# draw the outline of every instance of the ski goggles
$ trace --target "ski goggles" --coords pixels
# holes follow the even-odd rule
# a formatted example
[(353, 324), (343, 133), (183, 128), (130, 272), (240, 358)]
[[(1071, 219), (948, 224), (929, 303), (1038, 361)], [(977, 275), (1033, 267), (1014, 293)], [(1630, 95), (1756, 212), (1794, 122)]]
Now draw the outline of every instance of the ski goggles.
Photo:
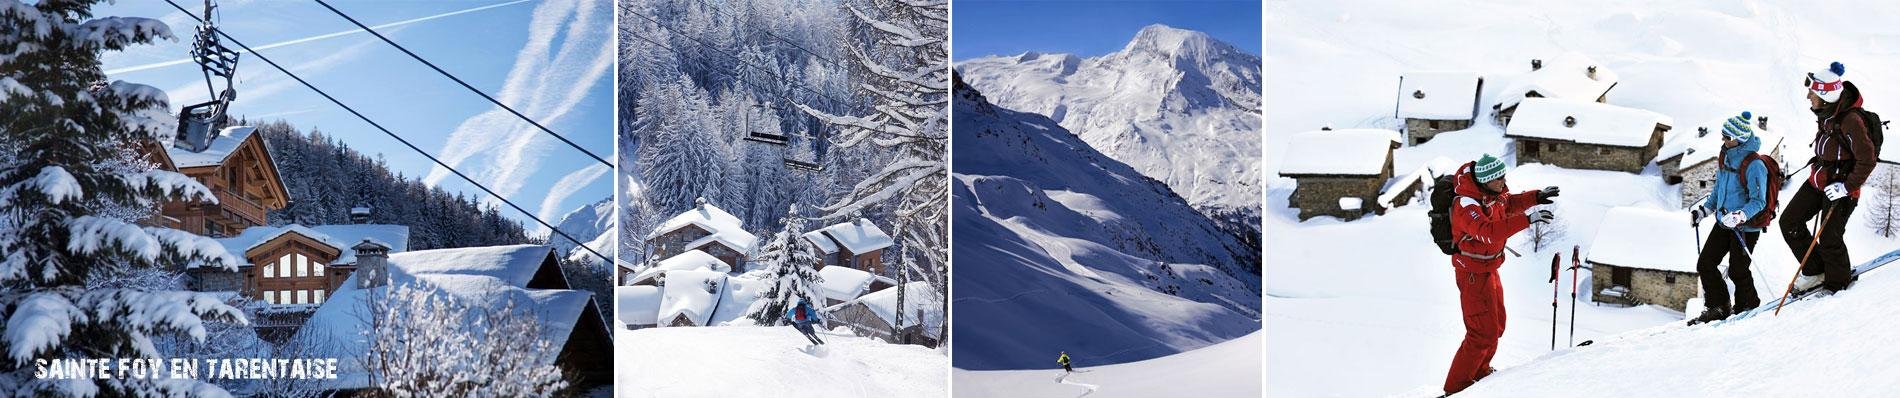
[(1810, 90), (1823, 93), (1836, 91), (1841, 89), (1843, 84), (1844, 80), (1838, 80), (1831, 82), (1824, 82), (1816, 79), (1812, 73), (1809, 73), (1804, 82)]

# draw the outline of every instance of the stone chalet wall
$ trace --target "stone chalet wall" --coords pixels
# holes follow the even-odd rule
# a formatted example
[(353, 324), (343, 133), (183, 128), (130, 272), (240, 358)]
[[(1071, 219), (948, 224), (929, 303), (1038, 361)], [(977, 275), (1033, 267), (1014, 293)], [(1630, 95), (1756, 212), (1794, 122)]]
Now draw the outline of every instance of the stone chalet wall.
[[(1473, 120), (1437, 120), (1406, 118), (1404, 124), (1407, 137), (1407, 145), (1417, 145), (1427, 142), (1438, 134), (1443, 132), (1467, 129), (1473, 124)], [(1437, 127), (1433, 127), (1433, 122), (1437, 122)]]
[(1648, 145), (1641, 147), (1621, 147), (1516, 137), (1515, 147), (1519, 165), (1534, 163), (1542, 163), (1572, 169), (1592, 169), (1640, 173), (1660, 150), (1662, 132), (1668, 130), (1660, 126), (1652, 132)]
[(1604, 290), (1612, 287), (1612, 274), (1615, 269), (1624, 267), (1592, 262), (1592, 300), (1608, 303), (1630, 305), (1651, 304), (1658, 305), (1685, 312), (1687, 300), (1699, 296), (1699, 281), (1695, 273), (1666, 271), (1638, 268), (1629, 268), (1631, 273), (1628, 300), (1605, 297), (1600, 293)]
[[(1302, 221), (1317, 216), (1333, 216), (1348, 220), (1355, 219), (1377, 206), (1375, 202), (1385, 181), (1391, 176), (1388, 171), (1378, 176), (1356, 177), (1330, 176), (1295, 177), (1298, 185), (1290, 201), (1291, 205), (1301, 210), (1299, 216)], [(1359, 210), (1347, 210), (1339, 208), (1339, 198), (1354, 197), (1361, 198), (1363, 204)]]

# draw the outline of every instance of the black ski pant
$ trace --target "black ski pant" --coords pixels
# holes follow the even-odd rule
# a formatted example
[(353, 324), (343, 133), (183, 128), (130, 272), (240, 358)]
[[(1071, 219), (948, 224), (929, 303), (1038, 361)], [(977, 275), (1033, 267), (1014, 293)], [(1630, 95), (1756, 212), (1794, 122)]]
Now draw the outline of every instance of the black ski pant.
[(1817, 217), (1828, 218), (1821, 228), (1818, 244), (1800, 271), (1802, 275), (1826, 275), (1822, 287), (1836, 291), (1845, 289), (1852, 280), (1852, 265), (1843, 237), (1851, 215), (1857, 206), (1857, 199), (1851, 196), (1835, 201), (1828, 201), (1820, 188), (1804, 183), (1785, 207), (1779, 223), (1783, 236), (1798, 262), (1809, 250), (1816, 237), (1804, 224)]
[(1063, 364), (1062, 364), (1065, 371), (1069, 372), (1073, 372), (1073, 370), (1070, 363), (1065, 363)]
[[(1718, 224), (1712, 229), (1697, 260), (1697, 270), (1705, 298), (1705, 308), (1724, 308), (1733, 304), (1733, 311), (1738, 312), (1757, 307), (1760, 303), (1753, 280), (1751, 269), (1752, 260), (1748, 253), (1753, 251), (1761, 232), (1739, 232)], [(1728, 259), (1728, 277), (1735, 285), (1735, 296), (1732, 302), (1726, 285), (1718, 268), (1724, 257)]]
[(817, 337), (813, 328), (809, 323), (793, 323), (793, 327), (806, 337), (815, 345), (821, 345), (825, 343)]

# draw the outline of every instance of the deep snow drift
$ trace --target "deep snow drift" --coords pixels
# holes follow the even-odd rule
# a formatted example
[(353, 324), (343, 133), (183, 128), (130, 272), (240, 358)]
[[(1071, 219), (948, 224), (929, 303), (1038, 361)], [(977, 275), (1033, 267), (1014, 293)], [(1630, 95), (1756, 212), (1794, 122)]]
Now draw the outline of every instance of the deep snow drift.
[[(1799, 82), (1804, 72), (1840, 59), (1867, 96), (1866, 106), (1880, 112), (1900, 97), (1900, 87), (1881, 66), (1900, 64), (1889, 40), (1895, 11), (1856, 5), (1800, 5), (1745, 1), (1706, 3), (1643, 2), (1635, 7), (1603, 7), (1595, 4), (1371, 1), (1367, 2), (1273, 2), (1268, 5), (1267, 125), (1266, 312), (1269, 395), (1313, 396), (1436, 395), (1463, 332), (1448, 260), (1429, 240), (1425, 205), (1417, 204), (1349, 223), (1325, 217), (1300, 223), (1287, 205), (1295, 181), (1275, 177), (1292, 135), (1330, 125), (1339, 128), (1398, 128), (1392, 114), (1400, 73), (1431, 70), (1469, 70), (1486, 77), (1479, 122), (1472, 129), (1449, 133), (1395, 153), (1396, 172), (1402, 175), (1441, 155), (1463, 163), (1483, 153), (1508, 155), (1508, 142), (1490, 121), (1489, 103), (1536, 58), (1550, 59), (1571, 50), (1601, 61), (1622, 79), (1607, 97), (1610, 104), (1659, 112), (1679, 122), (1671, 134), (1694, 133), (1696, 124), (1748, 110), (1771, 117), (1771, 127), (1786, 135), (1789, 167), (1804, 163), (1813, 126)], [(1860, 387), (1879, 387), (1892, 356), (1864, 343), (1883, 340), (1885, 331), (1863, 325), (1890, 316), (1870, 311), (1894, 277), (1869, 274), (1852, 293), (1782, 313), (1781, 319), (1643, 338), (1611, 336), (1680, 322), (1683, 314), (1653, 306), (1626, 308), (1589, 305), (1587, 292), (1578, 300), (1576, 342), (1597, 338), (1599, 345), (1549, 357), (1552, 285), (1547, 282), (1550, 254), (1581, 244), (1587, 257), (1600, 219), (1610, 206), (1633, 206), (1681, 213), (1679, 187), (1664, 184), (1653, 166), (1640, 175), (1533, 165), (1515, 168), (1509, 178), (1514, 190), (1561, 184), (1565, 193), (1552, 208), (1569, 227), (1551, 250), (1533, 253), (1521, 236), (1512, 243), (1525, 257), (1512, 259), (1501, 269), (1510, 321), (1493, 364), (1503, 370), (1470, 390), (1478, 396), (1626, 395), (1762, 396), (1800, 386), (1833, 389), (1813, 380), (1822, 373), (1858, 378)], [(1765, 302), (1780, 294), (1797, 263), (1774, 228), (1762, 237), (1755, 268)], [(1869, 204), (1879, 195), (1869, 189), (1846, 234), (1855, 262), (1900, 247), (1900, 242), (1874, 235), (1868, 227)], [(1570, 320), (1570, 298), (1560, 298), (1559, 320)], [(1809, 350), (1821, 356), (1795, 359), (1785, 350)], [(1824, 358), (1853, 358), (1853, 366), (1833, 366)], [(1568, 296), (1572, 277), (1566, 271), (1557, 283)], [(1558, 346), (1568, 342), (1566, 330), (1558, 330)], [(1789, 373), (1769, 370), (1786, 361)]]
[(1260, 176), (1260, 58), (1199, 32), (1152, 24), (1139, 32), (1121, 51), (1085, 59), (1072, 54), (1027, 53), (1013, 56), (993, 56), (960, 62), (957, 68), (966, 81), (1001, 107), (1048, 116), (1096, 149), (1171, 187), (1195, 206), (1244, 211), (1251, 217), (1259, 208)]
[(827, 344), (815, 349), (791, 327), (728, 326), (724, 327), (665, 327), (616, 332), (617, 358), (645, 358), (637, 361), (618, 361), (616, 383), (621, 397), (862, 397), (871, 398), (944, 396), (949, 394), (945, 371), (948, 359), (944, 352), (914, 345), (888, 344), (876, 340), (852, 336), (844, 332), (819, 332)]
[(1068, 397), (1085, 395), (1096, 398), (1111, 397), (1256, 397), (1261, 395), (1260, 368), (1261, 332), (1256, 332), (1243, 337), (1179, 354), (1136, 362), (1102, 366), (1081, 366), (1058, 382), (1057, 377), (1065, 373), (1059, 369), (995, 371), (954, 370), (952, 379), (956, 386), (955, 397)]
[(953, 107), (955, 156), (952, 199), (956, 292), (954, 303), (955, 367), (974, 370), (1049, 369), (1058, 350), (1066, 350), (1079, 362), (1097, 364), (1128, 362), (1182, 352), (1243, 336), (1259, 329), (1259, 278), (1245, 269), (1258, 261), (1258, 254), (1160, 183), (1095, 150), (1047, 117), (992, 106), (968, 86), (960, 86)]

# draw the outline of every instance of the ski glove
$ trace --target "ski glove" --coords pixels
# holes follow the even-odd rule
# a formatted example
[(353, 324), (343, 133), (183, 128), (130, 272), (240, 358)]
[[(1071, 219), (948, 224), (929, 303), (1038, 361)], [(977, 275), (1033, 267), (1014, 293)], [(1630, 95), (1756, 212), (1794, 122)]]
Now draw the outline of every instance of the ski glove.
[(1711, 210), (1699, 203), (1698, 205), (1691, 209), (1691, 222), (1692, 226), (1698, 226), (1701, 219), (1710, 215)]
[(1548, 223), (1554, 220), (1554, 213), (1549, 210), (1538, 210), (1528, 214), (1529, 222), (1533, 224), (1538, 223)]
[(1843, 182), (1836, 182), (1826, 186), (1823, 190), (1823, 192), (1829, 201), (1837, 201), (1848, 196), (1849, 193)]
[(1721, 223), (1726, 227), (1732, 229), (1745, 222), (1746, 218), (1741, 211), (1733, 211), (1721, 217)]
[(1547, 186), (1537, 192), (1537, 199), (1536, 203), (1541, 205), (1554, 203), (1553, 198), (1560, 195), (1560, 188), (1556, 186)]

